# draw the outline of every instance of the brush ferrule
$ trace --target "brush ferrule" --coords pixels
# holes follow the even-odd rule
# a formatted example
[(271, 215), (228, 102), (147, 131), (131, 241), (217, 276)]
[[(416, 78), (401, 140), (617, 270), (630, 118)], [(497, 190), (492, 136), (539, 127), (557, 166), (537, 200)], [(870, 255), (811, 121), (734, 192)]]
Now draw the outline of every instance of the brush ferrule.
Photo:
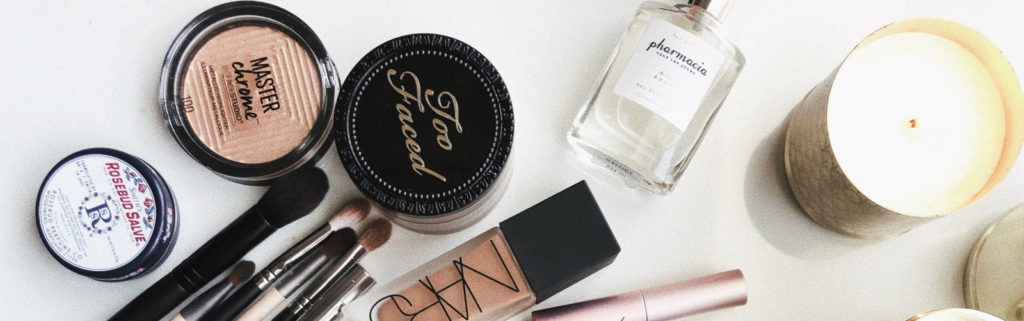
[(270, 286), (288, 269), (296, 262), (300, 260), (327, 238), (331, 235), (332, 230), (329, 224), (325, 224), (296, 244), (272, 262), (256, 279), (256, 285), (261, 289), (266, 289)]
[(343, 277), (344, 273), (354, 267), (358, 261), (367, 251), (363, 246), (357, 243), (351, 249), (341, 256), (331, 264), (311, 282), (303, 293), (289, 306), (291, 310), (297, 312), (301, 312), (325, 292), (331, 284)]
[(278, 271), (273, 271), (268, 268), (260, 273), (258, 276), (254, 277), (254, 284), (261, 290), (265, 290), (271, 286), (274, 282), (280, 273), (282, 273), (284, 269), (282, 268), (278, 269), (276, 268), (274, 269)]
[(302, 313), (311, 302), (311, 300), (305, 297), (301, 297), (296, 299), (295, 299), (289, 308), (293, 314), (298, 315)]

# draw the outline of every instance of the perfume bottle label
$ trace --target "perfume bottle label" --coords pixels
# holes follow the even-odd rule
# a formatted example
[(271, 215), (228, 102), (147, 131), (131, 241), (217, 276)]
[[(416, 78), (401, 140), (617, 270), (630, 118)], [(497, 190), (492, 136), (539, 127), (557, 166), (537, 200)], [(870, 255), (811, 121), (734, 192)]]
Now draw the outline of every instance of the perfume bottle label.
[(614, 87), (614, 93), (631, 100), (649, 109), (680, 129), (684, 130), (702, 103), (724, 60), (723, 55), (713, 47), (687, 30), (660, 19), (652, 19), (649, 24), (638, 45)]

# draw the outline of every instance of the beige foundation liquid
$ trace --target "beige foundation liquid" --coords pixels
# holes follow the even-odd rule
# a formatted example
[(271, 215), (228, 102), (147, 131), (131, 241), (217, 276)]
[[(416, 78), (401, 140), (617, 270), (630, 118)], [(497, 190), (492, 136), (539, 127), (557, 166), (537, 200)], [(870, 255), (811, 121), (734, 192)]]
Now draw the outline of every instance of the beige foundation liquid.
[(280, 30), (263, 26), (241, 26), (222, 31), (205, 42), (190, 61), (183, 81), (182, 100), (188, 123), (191, 129), (207, 148), (216, 154), (231, 161), (248, 164), (267, 163), (282, 157), (302, 144), (316, 122), (322, 102), (320, 78), (317, 66), (303, 45)]
[(369, 291), (360, 299), (345, 307), (345, 314), (356, 320), (385, 321), (494, 321), (505, 320), (547, 299), (611, 263), (619, 252), (619, 246), (585, 183), (581, 182), (500, 223), (499, 227), (491, 229), (394, 280), (386, 286)]
[(491, 320), (500, 318), (533, 305), (534, 296), (527, 283), (504, 238), (496, 228), (469, 242), (456, 250), (464, 250), (462, 255), (434, 273), (415, 281), (411, 287), (380, 302), (376, 320), (385, 321), (414, 320)]

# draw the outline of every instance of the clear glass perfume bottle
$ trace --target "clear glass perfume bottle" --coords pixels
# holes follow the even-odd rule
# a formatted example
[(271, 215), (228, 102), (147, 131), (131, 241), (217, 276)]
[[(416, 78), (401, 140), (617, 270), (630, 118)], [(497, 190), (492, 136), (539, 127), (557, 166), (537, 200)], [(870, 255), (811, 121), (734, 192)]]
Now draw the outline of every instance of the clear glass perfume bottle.
[(728, 0), (690, 0), (674, 5), (651, 1), (642, 4), (612, 55), (590, 98), (586, 101), (568, 134), (568, 140), (585, 163), (606, 169), (619, 176), (629, 185), (661, 194), (670, 192), (694, 153), (711, 122), (738, 76), (746, 60), (737, 48), (723, 36), (718, 19), (709, 12), (724, 13), (729, 6)]

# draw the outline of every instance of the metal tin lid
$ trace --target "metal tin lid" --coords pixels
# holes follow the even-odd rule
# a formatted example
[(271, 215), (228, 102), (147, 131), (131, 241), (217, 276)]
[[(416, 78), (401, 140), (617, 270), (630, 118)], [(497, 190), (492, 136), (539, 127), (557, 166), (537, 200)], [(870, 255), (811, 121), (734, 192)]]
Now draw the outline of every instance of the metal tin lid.
[(479, 201), (496, 183), (510, 155), (513, 137), (513, 111), (508, 92), (501, 77), (489, 61), (474, 48), (456, 39), (436, 34), (413, 34), (390, 40), (372, 50), (357, 63), (343, 84), (337, 105), (335, 134), (339, 154), (351, 179), (366, 196), (386, 209), (421, 217), (436, 217), (454, 213)]
[(100, 281), (120, 281), (141, 276), (162, 262), (173, 247), (177, 233), (177, 220), (173, 195), (161, 176), (147, 163), (133, 156), (116, 150), (104, 148), (92, 148), (73, 153), (57, 163), (47, 175), (39, 191), (36, 206), (37, 225), (44, 245), (55, 259), (70, 270)]
[(964, 274), (964, 294), (967, 307), (988, 313), (1006, 320), (1020, 320), (1024, 314), (1024, 272), (1024, 256), (1020, 255), (1024, 252), (1024, 205), (1018, 205), (996, 220), (988, 227), (975, 244), (968, 258)]
[[(960, 308), (947, 308), (933, 311), (915, 316), (906, 321), (1002, 321), (1004, 320), (997, 317), (980, 311)], [(1009, 321), (1013, 319), (1005, 319)]]

